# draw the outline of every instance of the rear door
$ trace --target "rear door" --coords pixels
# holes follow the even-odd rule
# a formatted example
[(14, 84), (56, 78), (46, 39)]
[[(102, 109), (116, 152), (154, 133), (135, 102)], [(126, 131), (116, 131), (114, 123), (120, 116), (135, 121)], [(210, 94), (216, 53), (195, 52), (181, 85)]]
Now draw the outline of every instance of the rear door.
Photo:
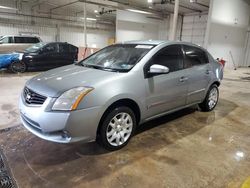
[(205, 92), (210, 80), (211, 68), (206, 52), (200, 48), (192, 46), (187, 45), (183, 45), (184, 54), (184, 65), (188, 73), (188, 89), (187, 100), (187, 104), (190, 104), (200, 102), (203, 100), (206, 94)]
[(186, 70), (184, 69), (183, 60), (183, 54), (181, 45), (170, 45), (160, 50), (157, 54), (153, 56), (151, 60), (146, 64), (145, 71), (148, 71), (151, 65), (156, 64), (162, 65), (168, 67), (170, 71), (168, 74), (157, 75), (145, 79), (146, 83), (146, 93), (147, 115), (146, 113), (147, 118), (174, 109), (187, 105), (186, 104), (187, 86), (188, 88)]

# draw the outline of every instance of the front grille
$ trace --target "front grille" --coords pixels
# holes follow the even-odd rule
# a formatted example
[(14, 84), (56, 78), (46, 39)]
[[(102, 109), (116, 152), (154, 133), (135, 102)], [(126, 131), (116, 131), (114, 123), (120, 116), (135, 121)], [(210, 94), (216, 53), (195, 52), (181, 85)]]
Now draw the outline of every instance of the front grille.
[(25, 87), (23, 91), (23, 94), (25, 101), (27, 104), (42, 105), (45, 101), (47, 97), (44, 96), (37, 93), (26, 87)]

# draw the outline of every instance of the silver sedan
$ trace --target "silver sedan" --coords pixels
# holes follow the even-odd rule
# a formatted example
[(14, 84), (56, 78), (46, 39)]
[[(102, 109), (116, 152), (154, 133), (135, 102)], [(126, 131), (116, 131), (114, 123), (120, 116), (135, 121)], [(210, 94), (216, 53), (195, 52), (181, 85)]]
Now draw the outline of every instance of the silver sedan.
[(133, 41), (109, 46), (97, 52), (85, 59), (75, 64), (51, 70), (43, 73), (29, 80), (26, 84), (20, 97), (19, 105), (22, 123), (32, 133), (43, 139), (59, 143), (89, 142), (95, 140), (108, 150), (116, 150), (125, 146), (128, 142), (135, 131), (136, 127), (147, 121), (184, 108), (198, 104), (202, 111), (210, 111), (214, 109), (218, 101), (219, 93), (218, 88), (223, 76), (223, 68), (206, 50), (196, 45), (190, 43), (159, 41)]

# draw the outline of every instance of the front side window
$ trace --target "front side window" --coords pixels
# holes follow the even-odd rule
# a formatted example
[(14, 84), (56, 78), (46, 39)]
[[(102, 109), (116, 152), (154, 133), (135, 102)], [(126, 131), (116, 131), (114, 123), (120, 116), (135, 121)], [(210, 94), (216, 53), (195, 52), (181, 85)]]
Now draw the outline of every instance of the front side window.
[(12, 37), (5, 37), (0, 40), (2, 44), (3, 43), (13, 43)]
[(196, 47), (184, 45), (183, 48), (184, 48), (185, 56), (185, 67), (188, 68), (193, 66), (200, 65), (208, 63), (208, 59), (206, 53), (201, 49)]
[(157, 64), (162, 65), (168, 67), (170, 72), (178, 71), (179, 70), (183, 69), (183, 56), (182, 49), (180, 45), (170, 45), (172, 46), (168, 46), (158, 52), (151, 60), (150, 64)]
[(42, 50), (43, 52), (44, 53), (57, 53), (58, 51), (58, 49), (57, 44), (50, 44), (46, 45), (45, 48), (44, 46)]
[(155, 45), (151, 45), (129, 44), (117, 44), (105, 48), (99, 51), (87, 58), (83, 60), (79, 63), (80, 65), (94, 68), (106, 70), (117, 71), (127, 72), (135, 66), (137, 62), (149, 52), (154, 46)]

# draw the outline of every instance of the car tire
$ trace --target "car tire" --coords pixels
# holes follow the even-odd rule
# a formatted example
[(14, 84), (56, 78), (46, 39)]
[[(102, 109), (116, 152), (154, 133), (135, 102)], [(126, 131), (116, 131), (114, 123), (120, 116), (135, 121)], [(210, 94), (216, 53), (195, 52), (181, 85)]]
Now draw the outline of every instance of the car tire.
[(218, 86), (214, 84), (209, 88), (209, 89), (203, 102), (199, 104), (200, 109), (205, 112), (208, 112), (213, 110), (216, 106), (218, 102), (219, 97), (219, 93)]
[(10, 64), (9, 69), (10, 71), (14, 73), (24, 73), (27, 69), (27, 65), (22, 61), (14, 61)]
[(122, 107), (117, 107), (112, 110), (109, 111), (104, 118), (104, 120), (101, 125), (99, 133), (97, 139), (97, 141), (101, 146), (110, 151), (118, 150), (122, 148), (127, 145), (133, 134), (136, 126), (136, 120), (134, 112), (129, 108), (125, 106), (120, 106)]

